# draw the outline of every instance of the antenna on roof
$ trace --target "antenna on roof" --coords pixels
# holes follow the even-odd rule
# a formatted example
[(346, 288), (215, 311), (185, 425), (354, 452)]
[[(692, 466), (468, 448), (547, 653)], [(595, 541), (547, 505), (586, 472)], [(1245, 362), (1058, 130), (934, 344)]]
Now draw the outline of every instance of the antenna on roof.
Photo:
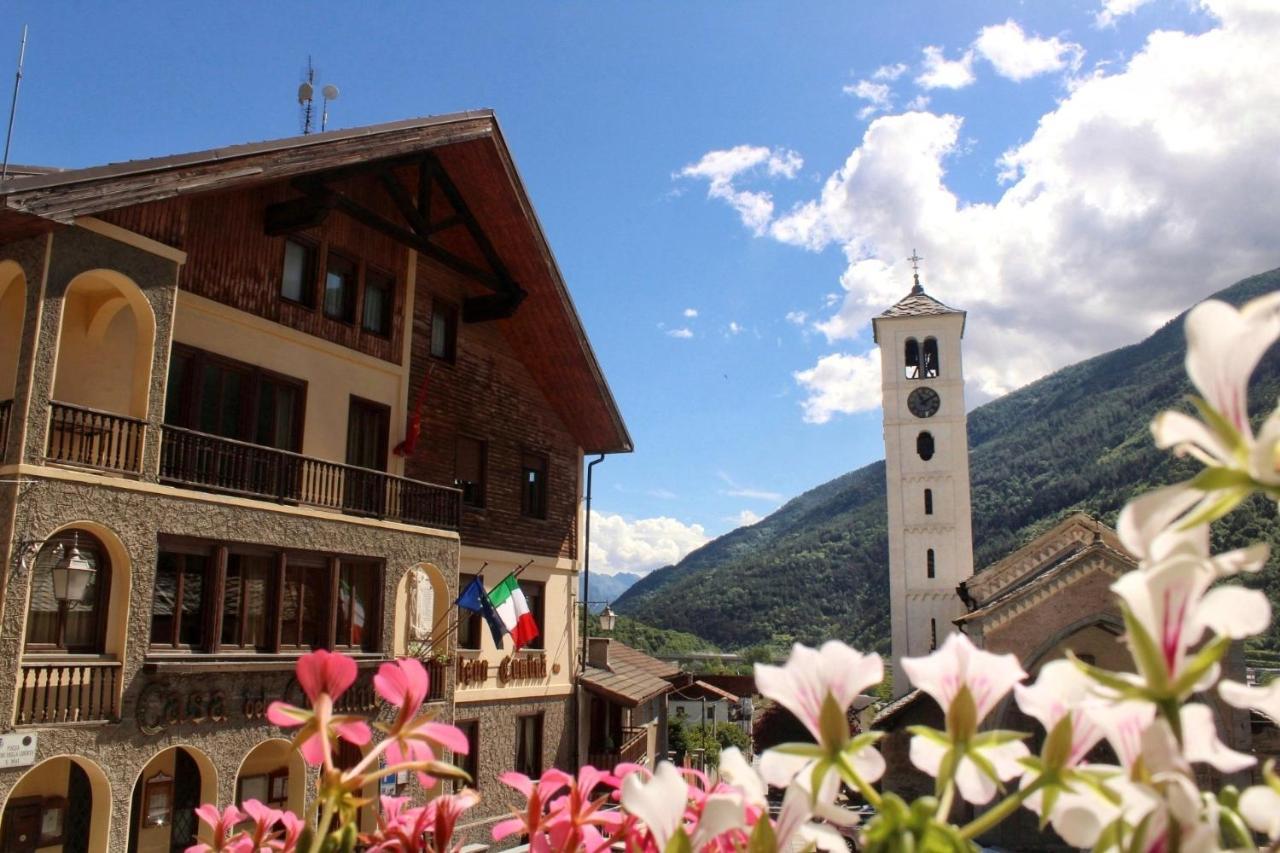
[(3, 164), (0, 167), (0, 181), (7, 179), (7, 173), (12, 135), (18, 97), (23, 70), (28, 31), (28, 27), (24, 24), (14, 88), (9, 116), (3, 160)]
[[(304, 81), (298, 87), (298, 102), (303, 107), (302, 130), (304, 135), (312, 133), (313, 101), (315, 90), (315, 70), (309, 55)], [(328, 118), (328, 102), (338, 99), (339, 89), (330, 83), (321, 88), (322, 101), (321, 124), (321, 132), (326, 130)]]

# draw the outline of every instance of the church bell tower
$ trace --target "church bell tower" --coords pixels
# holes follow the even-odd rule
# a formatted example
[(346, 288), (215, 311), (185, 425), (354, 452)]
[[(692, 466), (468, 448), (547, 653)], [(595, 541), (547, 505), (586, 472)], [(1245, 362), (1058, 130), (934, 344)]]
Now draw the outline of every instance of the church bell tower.
[(956, 588), (973, 574), (970, 485), (961, 347), (966, 315), (926, 295), (917, 270), (911, 293), (873, 319), (874, 339), (881, 349), (883, 414), (886, 468), (894, 698), (905, 694), (910, 686), (900, 666), (900, 658), (926, 655), (956, 629), (952, 622), (966, 611)]

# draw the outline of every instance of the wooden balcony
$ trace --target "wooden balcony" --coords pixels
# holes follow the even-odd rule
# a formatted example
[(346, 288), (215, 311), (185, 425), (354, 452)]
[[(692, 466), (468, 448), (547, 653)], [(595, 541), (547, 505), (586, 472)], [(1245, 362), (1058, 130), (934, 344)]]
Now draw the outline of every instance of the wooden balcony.
[(427, 703), (447, 701), (447, 678), (449, 670), (452, 665), (452, 661), (447, 659), (431, 659), (423, 661), (429, 677), (429, 691), (426, 699)]
[(146, 421), (126, 416), (55, 401), (50, 403), (50, 417), (46, 461), (127, 474), (139, 474), (141, 465), (142, 447), (146, 429)]
[(93, 659), (81, 660), (73, 658), (45, 661), (29, 658), (22, 663), (15, 721), (17, 725), (63, 724), (118, 720), (120, 715), (117, 700), (121, 666), (118, 661)]
[(639, 728), (626, 728), (622, 730), (623, 741), (620, 749), (613, 751), (593, 751), (588, 754), (588, 763), (597, 768), (611, 770), (619, 763), (630, 763), (643, 764), (647, 763), (648, 751), (648, 732), (645, 727)]
[(163, 427), (159, 478), (162, 482), (217, 492), (327, 509), (350, 514), (453, 530), (458, 528), (462, 493), (456, 488), (429, 484), (381, 472), (308, 457), (298, 454), (167, 425)]

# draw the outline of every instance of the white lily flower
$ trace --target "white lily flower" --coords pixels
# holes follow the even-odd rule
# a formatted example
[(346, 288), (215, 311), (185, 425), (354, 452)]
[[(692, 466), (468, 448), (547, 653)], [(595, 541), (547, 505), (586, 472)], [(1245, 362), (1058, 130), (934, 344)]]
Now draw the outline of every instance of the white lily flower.
[(863, 655), (840, 641), (828, 641), (818, 650), (795, 643), (785, 665), (781, 667), (762, 664), (755, 664), (755, 682), (761, 695), (774, 700), (791, 712), (828, 751), (844, 745), (824, 742), (821, 720), (822, 706), (829, 695), (845, 714), (859, 694), (883, 680), (883, 666), (880, 656), (875, 654)]
[(652, 835), (659, 850), (665, 849), (668, 841), (681, 826), (688, 800), (688, 790), (686, 781), (678, 769), (669, 762), (661, 762), (651, 777), (645, 779), (640, 773), (630, 773), (623, 781), (621, 799), (623, 808), (643, 822)]
[(690, 849), (697, 851), (718, 836), (734, 829), (743, 829), (747, 826), (742, 795), (736, 793), (717, 793), (708, 795), (703, 804), (697, 824), (692, 833)]
[(1222, 699), (1230, 705), (1239, 708), (1256, 710), (1280, 725), (1280, 680), (1276, 680), (1265, 686), (1253, 687), (1236, 682), (1224, 680), (1218, 684), (1218, 692)]
[[(811, 818), (815, 815), (810, 794), (800, 782), (787, 788), (775, 828), (775, 844), (778, 851), (788, 851), (794, 848), (806, 848), (812, 845), (821, 850), (843, 853), (847, 849), (842, 836), (829, 825), (812, 822)], [(851, 813), (839, 810), (853, 820), (848, 825), (856, 824), (857, 818)]]
[[(991, 765), (999, 781), (1007, 781), (1020, 775), (1025, 770), (1019, 759), (1029, 756), (1029, 750), (1020, 740), (986, 746), (971, 746), (958, 761), (955, 772), (956, 789), (965, 800), (975, 805), (982, 805), (990, 801), (997, 791), (997, 781), (989, 776), (970, 755), (975, 753)], [(941, 743), (916, 734), (910, 742), (909, 755), (912, 764), (925, 773), (933, 777), (937, 776), (949, 747)]]
[(1183, 755), (1189, 762), (1209, 764), (1223, 773), (1234, 773), (1257, 764), (1254, 757), (1231, 749), (1219, 739), (1212, 711), (1206, 704), (1192, 703), (1182, 706), (1179, 717), (1182, 729)]
[(1143, 736), (1151, 726), (1155, 713), (1155, 706), (1148, 702), (1138, 701), (1122, 701), (1105, 703), (1089, 707), (1085, 713), (1100, 728), (1125, 770), (1131, 770), (1143, 752)]
[(1051, 733), (1063, 718), (1071, 716), (1071, 743), (1064, 766), (1073, 767), (1084, 759), (1087, 754), (1103, 737), (1103, 730), (1085, 711), (1089, 706), (1100, 702), (1094, 691), (1095, 682), (1069, 660), (1056, 660), (1045, 664), (1041, 669), (1033, 686), (1015, 684), (1013, 689), (1018, 706), (1023, 712), (1039, 721), (1047, 733)]
[(767, 804), (766, 796), (767, 792), (766, 786), (760, 775), (749, 763), (737, 747), (729, 747), (721, 752), (718, 768), (719, 777), (724, 782), (740, 791), (747, 804), (764, 808)]
[[(1232, 585), (1209, 589), (1217, 574), (1201, 560), (1180, 553), (1146, 570), (1126, 573), (1110, 587), (1123, 601), (1134, 619), (1146, 634), (1146, 638), (1131, 636), (1129, 640), (1137, 665), (1150, 684), (1173, 684), (1183, 672), (1188, 649), (1198, 643), (1207, 630), (1221, 637), (1242, 639), (1265, 630), (1270, 621), (1270, 605), (1262, 592)], [(1218, 678), (1216, 664), (1198, 679), (1194, 689), (1204, 689)]]
[(1266, 785), (1248, 787), (1241, 795), (1239, 801), (1239, 811), (1248, 826), (1254, 831), (1262, 834), (1270, 841), (1274, 842), (1280, 839), (1280, 793)]
[(1117, 532), (1125, 548), (1139, 560), (1141, 566), (1149, 567), (1176, 555), (1207, 560), (1217, 577), (1230, 577), (1243, 572), (1252, 573), (1260, 570), (1269, 558), (1271, 548), (1263, 542), (1211, 557), (1208, 524), (1201, 524), (1183, 530), (1180, 523), (1204, 500), (1205, 493), (1184, 483), (1157, 489), (1133, 499), (1122, 509), (1117, 524)]
[(975, 727), (985, 718), (1014, 686), (1027, 675), (1013, 654), (998, 655), (977, 649), (968, 637), (959, 633), (952, 633), (940, 648), (925, 657), (902, 659), (902, 665), (912, 684), (928, 694), (950, 715), (954, 700), (963, 688), (967, 688), (976, 709)]

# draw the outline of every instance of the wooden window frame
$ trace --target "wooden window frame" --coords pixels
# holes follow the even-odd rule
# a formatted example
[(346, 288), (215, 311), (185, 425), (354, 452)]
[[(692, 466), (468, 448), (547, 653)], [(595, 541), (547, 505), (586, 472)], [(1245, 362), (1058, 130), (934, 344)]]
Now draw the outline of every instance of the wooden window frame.
[[(160, 537), (159, 552), (202, 554), (211, 556), (203, 593), (206, 643), (200, 648), (159, 644), (149, 644), (149, 654), (205, 656), (299, 655), (312, 651), (311, 647), (285, 642), (283, 635), (284, 584), (289, 564), (302, 566), (306, 577), (324, 577), (324, 586), (319, 592), (323, 607), (321, 648), (328, 650), (340, 649), (353, 654), (380, 654), (383, 646), (382, 635), (384, 598), (383, 585), (386, 575), (385, 561), (374, 557), (259, 546), (249, 544), (164, 535)], [(227, 566), (231, 553), (272, 557), (276, 563), (269, 581), (266, 634), (268, 641), (265, 648), (240, 646), (222, 641)], [(368, 638), (362, 646), (337, 644), (337, 586), (341, 564), (361, 565), (374, 574), (370, 584), (373, 595), (366, 612)], [(181, 636), (180, 613), (171, 636)], [(243, 637), (244, 610), (242, 606), (240, 632)]]
[[(464, 510), (482, 511), (487, 508), (488, 452), (488, 442), (473, 435), (462, 433), (455, 435), (455, 484), (459, 486), (463, 492), (461, 503)], [(467, 500), (464, 482), (476, 482), (459, 480), (459, 444), (463, 441), (475, 442), (479, 449), (479, 468), (480, 478), (477, 483), (478, 501), (472, 502)]]
[(278, 448), (298, 453), (303, 445), (305, 427), (308, 386), (307, 381), (256, 365), (186, 344), (173, 342), (171, 352), (189, 359), (188, 363), (197, 375), (185, 385), (176, 406), (170, 407), (171, 400), (166, 398), (165, 423), (198, 432), (198, 414), (202, 403), (203, 385), (201, 379), (205, 366), (211, 364), (244, 374), (248, 381), (238, 419), (241, 436), (233, 438), (260, 446), (257, 441), (257, 413), (260, 405), (263, 384), (269, 382), (293, 387), (297, 392), (294, 415), (293, 448)]
[[(153, 637), (149, 635), (148, 648), (157, 651), (199, 651), (211, 644), (212, 636), (211, 614), (214, 608), (206, 606), (202, 607), (201, 618), (203, 625), (204, 643), (194, 646), (181, 642), (183, 617), (182, 607), (186, 570), (185, 565), (179, 570), (175, 588), (175, 608), (169, 643), (156, 643)], [(157, 555), (165, 553), (182, 557), (202, 557), (206, 559), (202, 588), (202, 602), (208, 597), (217, 577), (218, 555), (208, 546), (203, 547), (188, 541), (161, 541)], [(158, 576), (158, 558), (157, 570), (153, 577)]]
[[(290, 235), (282, 239), (281, 259), (280, 264), (281, 276), (278, 292), (279, 299), (284, 302), (313, 312), (316, 307), (317, 285), (319, 281), (320, 259), (322, 252), (321, 243), (308, 238), (294, 235)], [(309, 300), (296, 300), (284, 295), (284, 267), (287, 256), (287, 246), (290, 242), (302, 247), (308, 251), (310, 256), (310, 282), (303, 281), (303, 296), (309, 296)]]
[[(545, 722), (545, 714), (541, 712), (530, 714), (518, 715), (516, 719), (517, 723), (515, 762), (515, 768), (517, 772), (524, 773), (532, 778), (540, 776), (543, 770), (543, 746)], [(526, 766), (521, 766), (521, 755), (522, 747), (526, 747), (523, 741), (525, 722), (529, 719), (536, 720), (534, 750), (535, 764), (527, 768), (533, 770), (532, 774), (526, 772)]]
[[(460, 312), (456, 303), (438, 297), (432, 296), (431, 315), (429, 329), (428, 352), (431, 358), (436, 361), (455, 365), (457, 357), (460, 320)], [(445, 319), (445, 338), (441, 354), (436, 354), (435, 337), (435, 320), (438, 311)]]
[[(358, 298), (361, 294), (362, 270), (362, 262), (357, 258), (340, 249), (335, 249), (330, 245), (325, 245), (324, 257), (320, 279), (320, 292), (319, 307), (322, 314), (326, 319), (346, 325), (353, 326), (357, 324), (359, 309)], [(335, 258), (350, 265), (352, 272), (352, 279), (349, 283), (349, 287), (344, 287), (342, 296), (343, 302), (341, 316), (330, 313), (327, 304), (328, 289), (327, 284), (329, 275), (331, 258)]]
[[(149, 778), (144, 781), (140, 820), (142, 828), (150, 828), (171, 825), (174, 805), (174, 778), (158, 770)], [(167, 807), (163, 816), (158, 818), (152, 815), (151, 805), (153, 793), (163, 795), (167, 801)]]
[[(359, 299), (359, 324), (361, 332), (383, 339), (388, 339), (392, 337), (394, 321), (395, 294), (398, 288), (398, 281), (395, 275), (371, 264), (363, 264), (360, 276)], [(386, 296), (381, 320), (385, 331), (377, 331), (368, 327), (366, 311), (367, 305), (366, 299), (371, 274), (387, 281)]]
[[(521, 455), (520, 491), (521, 497), (521, 513), (524, 517), (546, 521), (548, 505), (550, 460), (549, 454), (537, 451), (526, 450)], [(536, 491), (528, 478), (531, 473), (540, 474)], [(541, 469), (528, 464), (532, 461), (541, 463)]]
[(468, 773), (472, 780), (469, 784), (459, 778), (454, 780), (454, 791), (459, 791), (466, 787), (470, 787), (480, 791), (481, 781), (479, 777), (479, 756), (481, 744), (480, 737), (481, 724), (478, 718), (473, 719), (455, 720), (454, 725), (462, 731), (468, 742), (469, 750), (465, 756), (454, 755), (458, 767)]

